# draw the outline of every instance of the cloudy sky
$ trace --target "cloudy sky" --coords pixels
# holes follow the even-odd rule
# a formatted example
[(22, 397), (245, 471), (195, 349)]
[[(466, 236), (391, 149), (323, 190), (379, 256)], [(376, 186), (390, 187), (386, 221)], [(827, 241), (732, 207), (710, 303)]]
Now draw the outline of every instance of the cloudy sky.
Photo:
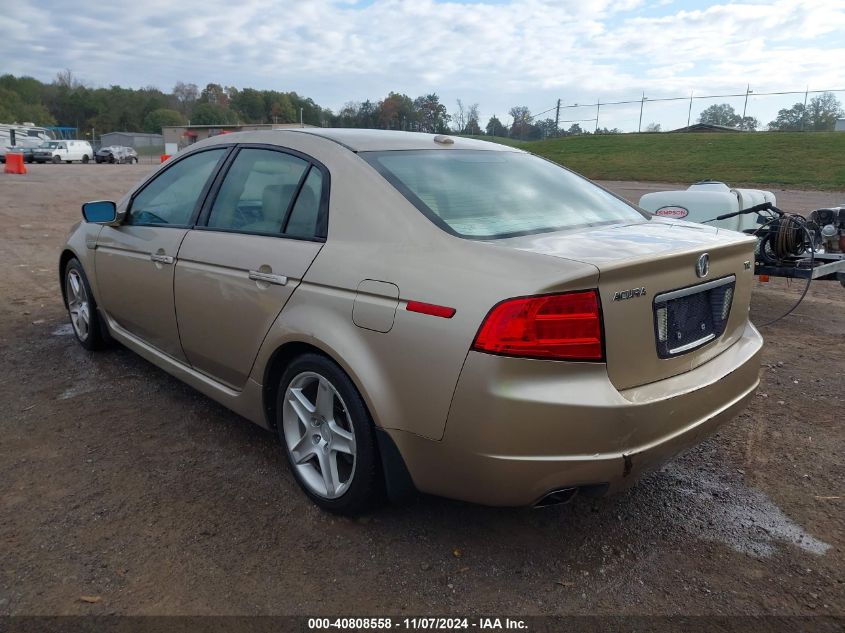
[[(513, 1), (359, 0), (235, 0), (162, 0), (91, 2), (0, 0), (7, 27), (0, 43), (1, 72), (30, 75), (46, 81), (66, 67), (87, 85), (156, 86), (167, 91), (178, 81), (297, 91), (336, 111), (347, 101), (378, 100), (392, 90), (414, 96), (435, 91), (452, 112), (456, 99), (479, 104), (483, 120), (495, 113), (504, 119), (511, 105), (527, 105), (534, 114), (553, 107), (558, 97), (567, 105), (650, 97), (743, 93), (749, 82), (753, 92), (845, 88), (845, 0), (764, 0), (717, 3), (700, 0), (539, 0)], [(689, 102), (647, 103), (643, 122), (660, 121), (664, 130), (686, 124)], [(747, 110), (766, 124), (779, 108), (803, 100), (803, 96), (765, 97), (751, 95)], [(600, 125), (636, 130), (640, 104), (602, 108)], [(564, 108), (561, 120), (594, 118), (596, 107)], [(692, 116), (711, 103), (729, 101), (741, 112), (744, 98), (694, 101)], [(836, 95), (845, 103), (845, 92)]]

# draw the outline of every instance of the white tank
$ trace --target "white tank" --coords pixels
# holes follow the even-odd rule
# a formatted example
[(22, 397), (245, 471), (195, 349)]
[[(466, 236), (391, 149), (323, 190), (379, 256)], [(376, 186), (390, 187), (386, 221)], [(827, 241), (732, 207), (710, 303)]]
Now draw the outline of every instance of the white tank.
[[(642, 208), (659, 216), (680, 219), (701, 223), (727, 213), (735, 212), (765, 202), (770, 202), (775, 206), (776, 200), (774, 194), (768, 191), (749, 189), (733, 189), (721, 182), (708, 181), (692, 185), (685, 190), (669, 191), (648, 193), (641, 197), (639, 204)], [(745, 214), (723, 220), (707, 222), (708, 225), (738, 231), (753, 230), (760, 226), (757, 214)]]

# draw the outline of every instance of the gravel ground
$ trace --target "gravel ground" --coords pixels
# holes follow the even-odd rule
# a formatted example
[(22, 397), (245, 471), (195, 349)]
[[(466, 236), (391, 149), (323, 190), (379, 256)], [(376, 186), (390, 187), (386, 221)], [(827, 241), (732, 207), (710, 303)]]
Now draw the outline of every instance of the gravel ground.
[[(121, 347), (90, 355), (75, 342), (60, 300), (55, 267), (58, 250), (84, 199), (116, 198), (150, 170), (150, 166), (35, 165), (27, 176), (0, 175), (0, 359), (0, 614), (573, 614), (718, 614), (845, 615), (843, 374), (845, 369), (845, 289), (834, 283), (816, 283), (796, 314), (767, 329), (761, 389), (750, 408), (708, 441), (620, 495), (541, 510), (492, 509), (426, 497), (355, 520), (333, 517), (314, 508), (294, 484), (274, 436), (244, 421)], [(775, 281), (755, 288), (753, 318), (760, 322), (787, 309), (800, 289)], [(845, 198), (831, 193), (776, 192), (784, 209), (812, 200), (811, 208)], [(635, 200), (652, 184), (604, 183)]]

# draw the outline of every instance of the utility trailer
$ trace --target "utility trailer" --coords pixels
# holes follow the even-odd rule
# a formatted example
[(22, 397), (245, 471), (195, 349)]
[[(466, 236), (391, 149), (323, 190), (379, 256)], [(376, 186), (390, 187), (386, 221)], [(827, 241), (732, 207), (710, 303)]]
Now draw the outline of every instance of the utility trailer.
[(642, 195), (639, 207), (658, 216), (695, 222), (754, 235), (759, 239), (755, 257), (755, 275), (766, 276), (798, 279), (839, 281), (845, 288), (845, 205), (813, 211), (806, 217), (782, 212), (777, 208), (775, 194), (763, 190), (730, 188), (724, 182), (704, 181), (692, 185), (685, 190), (655, 192)]
[(755, 274), (763, 276), (819, 280), (838, 280), (845, 288), (845, 254), (839, 253), (816, 253), (811, 263), (811, 258), (801, 258), (790, 262), (786, 262), (782, 265), (769, 265), (757, 263), (755, 267)]

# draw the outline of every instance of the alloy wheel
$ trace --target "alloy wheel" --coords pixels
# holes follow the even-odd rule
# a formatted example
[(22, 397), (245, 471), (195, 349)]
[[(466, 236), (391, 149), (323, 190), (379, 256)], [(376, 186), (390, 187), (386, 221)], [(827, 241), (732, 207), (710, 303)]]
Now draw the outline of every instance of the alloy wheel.
[(66, 292), (68, 303), (68, 308), (74, 330), (80, 340), (84, 341), (89, 337), (91, 318), (90, 309), (90, 305), (84, 283), (80, 274), (77, 270), (72, 269), (68, 271), (66, 279)]
[(347, 491), (354, 477), (356, 461), (356, 446), (353, 422), (339, 392), (327, 378), (317, 373), (308, 371), (297, 374), (286, 387), (282, 414), (283, 436), (292, 462), (302, 482), (313, 494), (326, 499), (336, 499)]

